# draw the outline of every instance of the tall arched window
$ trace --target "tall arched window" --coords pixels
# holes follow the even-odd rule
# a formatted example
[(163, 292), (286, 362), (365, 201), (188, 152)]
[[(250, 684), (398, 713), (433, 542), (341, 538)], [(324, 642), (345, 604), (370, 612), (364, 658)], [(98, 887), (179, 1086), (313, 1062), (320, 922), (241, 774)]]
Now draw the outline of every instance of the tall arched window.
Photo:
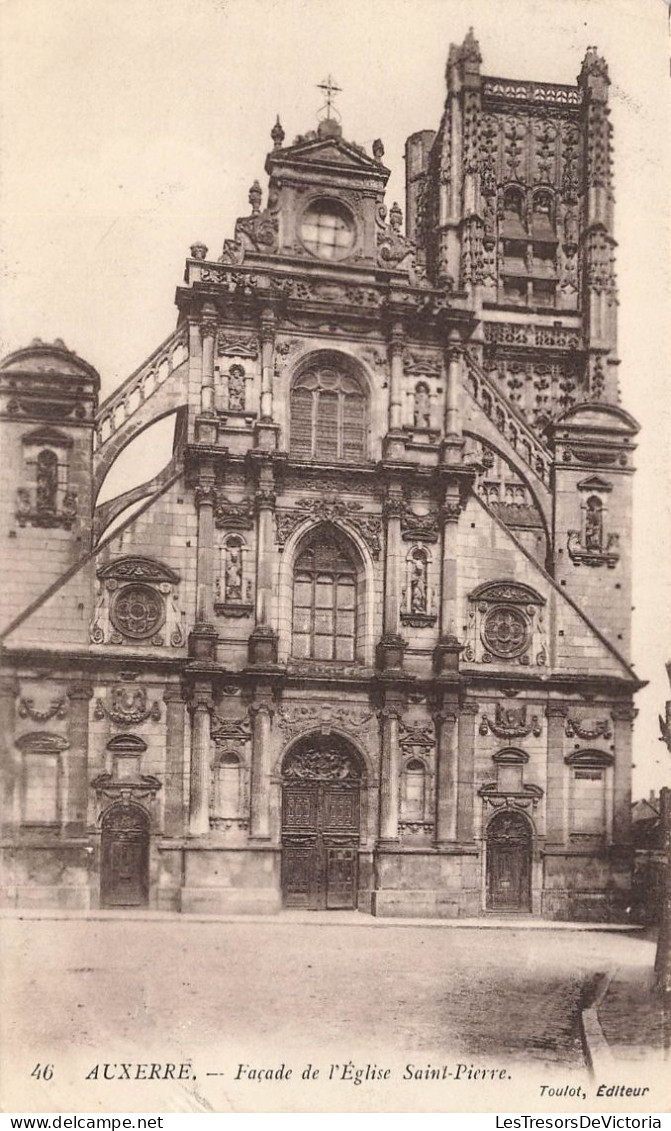
[(307, 370), (294, 383), (291, 394), (290, 448), (292, 454), (300, 458), (317, 458), (321, 460), (357, 461), (363, 458), (365, 453), (366, 399), (363, 389), (357, 378), (331, 365), (321, 364)]
[(334, 530), (321, 527), (300, 552), (294, 568), (292, 652), (296, 658), (353, 661), (356, 655), (357, 568), (345, 542)]

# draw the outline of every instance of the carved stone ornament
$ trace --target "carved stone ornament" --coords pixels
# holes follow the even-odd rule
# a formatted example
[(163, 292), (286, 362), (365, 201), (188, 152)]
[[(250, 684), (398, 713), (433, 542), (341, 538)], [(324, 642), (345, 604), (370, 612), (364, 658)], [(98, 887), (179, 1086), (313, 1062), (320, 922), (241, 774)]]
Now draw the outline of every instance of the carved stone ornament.
[(46, 722), (53, 718), (64, 719), (67, 714), (67, 702), (65, 697), (61, 697), (52, 699), (48, 707), (41, 709), (36, 708), (33, 698), (21, 697), (18, 702), (17, 713), (20, 718), (29, 718), (36, 722)]
[(399, 724), (399, 731), (400, 737), (399, 744), (404, 753), (411, 754), (419, 750), (426, 753), (435, 747), (435, 734), (432, 722), (418, 723), (420, 722), (405, 723), (401, 720)]
[(434, 510), (424, 514), (416, 514), (409, 505), (404, 505), (401, 517), (401, 529), (403, 541), (420, 541), (434, 543), (438, 541), (438, 532), (439, 516)]
[(503, 661), (529, 665), (543, 666), (548, 662), (544, 641), (544, 598), (528, 586), (517, 582), (494, 582), (481, 585), (470, 594), (466, 645), (463, 658), (470, 662), (477, 660), (491, 664), (495, 657)]
[(91, 785), (98, 797), (99, 803), (104, 799), (111, 801), (136, 802), (147, 799), (153, 799), (158, 791), (162, 788), (161, 782), (155, 776), (140, 774), (136, 780), (116, 780), (111, 773), (102, 773), (92, 780)]
[(113, 687), (110, 692), (109, 700), (107, 707), (101, 698), (97, 700), (94, 715), (97, 720), (107, 715), (114, 724), (121, 726), (136, 725), (150, 719), (155, 722), (161, 721), (161, 709), (158, 701), (149, 704), (146, 687), (121, 684)]
[[(543, 796), (543, 791), (541, 787), (531, 784), (524, 784), (521, 791), (503, 792), (498, 789), (497, 783), (486, 783), (478, 790), (478, 794), (486, 805), (496, 810), (503, 809), (513, 809), (524, 810), (535, 809)], [(501, 835), (506, 836), (503, 829)], [(497, 827), (497, 837), (500, 831)], [(516, 835), (519, 837), (519, 830)]]
[(312, 780), (337, 781), (358, 780), (361, 775), (358, 767), (346, 752), (336, 748), (308, 747), (294, 753), (290, 753), (283, 767), (283, 777), (288, 780)]
[(568, 553), (573, 563), (577, 566), (584, 565), (595, 568), (605, 566), (611, 569), (615, 568), (620, 558), (619, 545), (619, 535), (615, 533), (608, 534), (602, 544), (602, 549), (598, 546), (590, 547), (586, 546), (579, 531), (569, 531), (567, 542)]
[(168, 582), (174, 584), (179, 581), (179, 575), (168, 567), (154, 560), (142, 557), (124, 557), (110, 562), (98, 570), (98, 578), (105, 579), (147, 581), (155, 583)]
[(214, 520), (217, 528), (240, 530), (252, 529), (254, 524), (254, 507), (251, 499), (244, 499), (235, 503), (223, 495), (217, 495), (214, 510)]
[(499, 738), (515, 738), (526, 737), (531, 734), (535, 737), (540, 737), (542, 730), (542, 725), (536, 713), (527, 720), (527, 705), (522, 705), (511, 707), (505, 707), (501, 704), (497, 703), (495, 707), (495, 716), (493, 720), (488, 715), (483, 714), (479, 729), (480, 735), (485, 736), (491, 732)]
[(110, 618), (113, 626), (123, 635), (132, 639), (145, 639), (156, 636), (165, 619), (165, 607), (160, 595), (152, 586), (141, 584), (130, 584), (122, 587), (114, 594), (110, 611)]
[(293, 531), (307, 518), (311, 518), (315, 521), (332, 521), (343, 518), (358, 531), (366, 542), (374, 559), (378, 558), (381, 550), (382, 520), (377, 516), (361, 514), (362, 504), (345, 500), (335, 495), (326, 495), (316, 498), (298, 500), (295, 508), (278, 511), (276, 515), (276, 534), (278, 546), (282, 548)]
[(566, 722), (565, 727), (565, 735), (570, 738), (577, 737), (580, 739), (589, 741), (602, 737), (608, 741), (612, 736), (612, 729), (608, 719), (598, 720), (590, 725), (580, 720), (569, 717)]
[(232, 742), (243, 743), (251, 741), (251, 726), (247, 718), (237, 720), (223, 719), (215, 714), (212, 719), (211, 730), (211, 737), (216, 745), (228, 744)]
[(336, 704), (320, 702), (312, 703), (295, 703), (287, 702), (280, 707), (277, 716), (277, 724), (285, 736), (293, 737), (310, 730), (318, 729), (327, 734), (332, 728), (356, 732), (367, 725), (374, 715), (367, 707), (359, 707), (348, 704)]
[(257, 338), (253, 335), (237, 334), (223, 330), (219, 332), (217, 347), (218, 356), (226, 356), (240, 358), (256, 359), (259, 354), (259, 346)]

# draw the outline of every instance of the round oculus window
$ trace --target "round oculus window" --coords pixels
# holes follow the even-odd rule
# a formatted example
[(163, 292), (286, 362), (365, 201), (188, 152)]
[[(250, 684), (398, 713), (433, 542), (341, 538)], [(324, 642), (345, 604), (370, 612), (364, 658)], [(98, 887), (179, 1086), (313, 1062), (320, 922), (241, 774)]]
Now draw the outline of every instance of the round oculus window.
[(152, 588), (143, 584), (132, 584), (123, 587), (117, 594), (110, 612), (110, 617), (115, 628), (124, 635), (136, 639), (144, 639), (154, 635), (163, 623), (165, 616), (164, 603), (160, 595)]
[(355, 228), (353, 220), (348, 211), (336, 202), (326, 201), (317, 201), (310, 205), (303, 214), (300, 227), (300, 235), (303, 245), (313, 254), (325, 260), (338, 260), (344, 258), (351, 252), (355, 238)]
[(529, 624), (526, 617), (519, 609), (509, 606), (499, 606), (489, 610), (485, 618), (482, 630), (482, 636), (483, 642), (490, 652), (503, 659), (510, 659), (519, 657), (527, 650), (530, 640)]

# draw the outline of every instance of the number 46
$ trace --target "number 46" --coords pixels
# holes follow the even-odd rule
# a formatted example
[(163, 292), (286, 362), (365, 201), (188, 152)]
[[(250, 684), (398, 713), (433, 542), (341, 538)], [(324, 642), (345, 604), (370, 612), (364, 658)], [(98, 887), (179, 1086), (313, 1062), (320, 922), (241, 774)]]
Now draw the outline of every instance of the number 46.
[(30, 1075), (36, 1079), (48, 1081), (52, 1079), (54, 1073), (52, 1064), (43, 1064), (37, 1063), (32, 1071)]

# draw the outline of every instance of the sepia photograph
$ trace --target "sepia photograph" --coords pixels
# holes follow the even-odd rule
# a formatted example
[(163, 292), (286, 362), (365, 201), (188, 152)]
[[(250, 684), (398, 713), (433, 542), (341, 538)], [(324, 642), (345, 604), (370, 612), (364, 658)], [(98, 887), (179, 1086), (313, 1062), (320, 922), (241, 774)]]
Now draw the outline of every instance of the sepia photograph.
[(625, 1112), (653, 1129), (671, 1109), (671, 542), (669, 437), (671, 433), (671, 24), (664, 0), (11, 0), (0, 3), (0, 729), (2, 788), (0, 839), (0, 1111), (7, 1113), (574, 1113), (595, 1118)]

